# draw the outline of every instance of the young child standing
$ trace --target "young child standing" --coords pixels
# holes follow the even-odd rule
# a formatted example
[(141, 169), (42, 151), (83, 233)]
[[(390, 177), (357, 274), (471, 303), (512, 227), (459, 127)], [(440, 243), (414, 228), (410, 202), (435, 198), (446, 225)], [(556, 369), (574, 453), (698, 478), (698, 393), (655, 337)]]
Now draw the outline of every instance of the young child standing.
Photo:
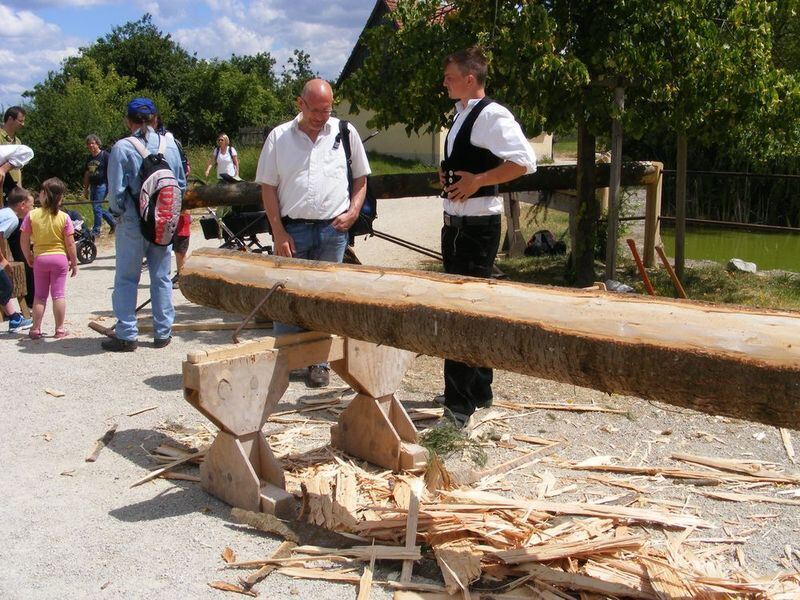
[[(9, 318), (9, 332), (13, 333), (31, 328), (32, 320), (24, 318), (20, 311), (16, 300), (12, 298), (13, 284), (10, 276), (11, 268), (8, 257), (4, 255), (3, 247), (7, 245), (3, 242), (0, 246), (0, 308)], [(0, 209), (0, 239), (7, 241), (19, 225), (20, 219), (25, 218), (33, 207), (33, 196), (23, 188), (15, 187), (9, 194), (6, 200), (7, 206)]]
[[(47, 301), (48, 295), (52, 298), (56, 328), (54, 338), (65, 338), (69, 334), (64, 327), (66, 308), (65, 289), (68, 269), (73, 278), (77, 273), (77, 258), (73, 224), (68, 215), (60, 209), (66, 190), (65, 184), (59, 178), (50, 178), (43, 183), (39, 195), (41, 207), (30, 212), (23, 222), (21, 228), (21, 244), (27, 262), (34, 269), (35, 291), (33, 310), (33, 325), (29, 332), (29, 338), (38, 339), (42, 337), (41, 325)], [(33, 256), (30, 249), (31, 240), (33, 244)]]

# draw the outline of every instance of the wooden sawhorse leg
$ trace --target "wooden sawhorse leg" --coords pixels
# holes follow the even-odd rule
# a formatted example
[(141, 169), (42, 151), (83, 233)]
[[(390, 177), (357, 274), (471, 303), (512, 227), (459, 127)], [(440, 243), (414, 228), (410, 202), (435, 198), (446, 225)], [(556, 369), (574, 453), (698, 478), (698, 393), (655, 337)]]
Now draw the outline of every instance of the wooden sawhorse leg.
[(358, 394), (340, 416), (339, 422), (331, 428), (331, 441), (332, 445), (350, 454), (391, 470), (411, 470), (426, 466), (428, 452), (417, 444), (417, 431), (401, 403), (393, 396), (416, 355), (408, 351), (347, 338), (342, 360), (330, 363), (332, 367)]
[(416, 443), (416, 430), (402, 406), (393, 396), (414, 356), (406, 351), (314, 332), (306, 332), (262, 341), (230, 346), (210, 352), (203, 351), (190, 353), (183, 364), (184, 394), (187, 401), (219, 427), (221, 431), (212, 444), (201, 467), (201, 483), (206, 490), (231, 505), (248, 510), (268, 512), (283, 517), (293, 517), (297, 508), (293, 496), (286, 492), (283, 471), (260, 430), (287, 389), (290, 370), (325, 361), (358, 393), (332, 430), (332, 444), (351, 454), (392, 470), (414, 469), (424, 466), (428, 453)]

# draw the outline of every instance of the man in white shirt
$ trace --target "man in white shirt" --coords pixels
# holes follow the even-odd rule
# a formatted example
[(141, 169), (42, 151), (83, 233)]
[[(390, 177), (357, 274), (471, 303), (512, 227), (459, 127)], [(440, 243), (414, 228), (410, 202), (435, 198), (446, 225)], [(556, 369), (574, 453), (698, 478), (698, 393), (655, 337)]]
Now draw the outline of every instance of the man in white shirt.
[[(487, 74), (487, 59), (480, 48), (473, 47), (451, 54), (445, 59), (443, 84), (452, 100), (457, 100), (456, 111), (445, 145), (445, 157), (439, 173), (443, 189), (444, 223), (441, 236), (444, 267), (447, 273), (487, 278), (491, 275), (500, 240), (503, 201), (498, 191), (498, 185), (536, 171), (536, 158), (521, 128), (508, 109), (486, 97), (484, 88)], [(445, 360), (444, 369), (445, 392), (435, 400), (446, 407), (445, 417), (461, 428), (476, 409), (491, 406), (493, 373), (490, 368), (474, 367), (454, 360)]]
[[(306, 84), (297, 102), (300, 113), (296, 118), (273, 129), (265, 141), (259, 160), (255, 181), (261, 184), (263, 204), (271, 227), (275, 253), (280, 256), (341, 263), (348, 241), (348, 231), (359, 215), (366, 194), (366, 178), (370, 171), (368, 161), (358, 133), (351, 124), (348, 128), (351, 152), (352, 193), (349, 186), (347, 163), (338, 120), (332, 116), (333, 96), (330, 84), (322, 79), (313, 79)], [(328, 364), (309, 366), (308, 383), (311, 387), (321, 387), (329, 383)], [(300, 330), (290, 325), (275, 323), (275, 333), (279, 335)]]

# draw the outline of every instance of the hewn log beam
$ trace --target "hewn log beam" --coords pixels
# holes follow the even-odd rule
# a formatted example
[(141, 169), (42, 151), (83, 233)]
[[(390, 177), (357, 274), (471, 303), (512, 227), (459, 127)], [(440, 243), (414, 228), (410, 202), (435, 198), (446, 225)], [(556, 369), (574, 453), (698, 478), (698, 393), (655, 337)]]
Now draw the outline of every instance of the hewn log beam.
[(702, 411), (794, 428), (800, 424), (800, 313), (745, 309), (707, 303), (661, 299), (491, 281), (432, 273), (305, 261), (211, 249), (199, 249), (190, 256), (181, 275), (181, 292), (192, 302), (242, 314), (249, 313), (276, 282), (285, 282), (262, 308), (261, 315), (314, 330), (338, 334), (434, 356), (455, 359), (605, 391), (653, 399)]
[[(183, 207), (188, 209), (209, 206), (250, 205), (261, 206), (260, 188), (256, 183), (244, 182), (237, 184), (200, 186), (187, 191), (184, 198)], [(370, 186), (377, 198), (382, 199), (438, 195), (441, 190), (436, 172), (374, 176), (370, 178)], [(536, 173), (525, 176), (501, 186), (501, 192), (512, 192), (546, 190), (575, 189), (576, 185), (577, 171), (575, 165), (545, 165), (539, 167)], [(652, 163), (646, 162), (632, 162), (623, 164), (622, 185), (644, 185), (656, 171)], [(597, 167), (597, 186), (604, 187), (609, 186), (610, 166), (601, 162)]]

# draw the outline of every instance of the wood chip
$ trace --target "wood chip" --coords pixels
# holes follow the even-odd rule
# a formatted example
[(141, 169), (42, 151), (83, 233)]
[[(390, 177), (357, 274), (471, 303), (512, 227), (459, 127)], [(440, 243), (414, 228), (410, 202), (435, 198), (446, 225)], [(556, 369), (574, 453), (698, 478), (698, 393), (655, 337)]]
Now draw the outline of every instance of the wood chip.
[(45, 388), (44, 391), (47, 394), (53, 397), (58, 398), (65, 396), (66, 394), (62, 391), (50, 388)]
[(236, 585), (221, 581), (208, 582), (208, 585), (212, 588), (224, 591), (233, 592), (245, 595), (252, 597), (257, 597), (257, 594), (249, 590), (244, 589), (242, 586)]
[[(273, 564), (268, 564), (259, 568), (259, 570), (249, 576), (241, 582), (244, 589), (249, 590), (257, 583), (261, 581), (278, 567)], [(293, 542), (283, 541), (271, 556), (272, 559), (279, 559), (288, 558), (293, 550), (297, 545)]]
[(178, 465), (197, 459), (198, 457), (205, 456), (206, 450), (204, 450), (176, 460), (168, 464), (161, 468), (157, 469), (146, 476), (135, 482), (130, 487), (132, 488), (158, 477), (163, 473)]
[(127, 414), (128, 417), (132, 417), (159, 408), (159, 405), (153, 405)]
[(234, 551), (230, 547), (226, 547), (221, 554), (221, 556), (225, 563), (230, 564), (236, 562), (236, 556)]
[(358, 591), (357, 600), (368, 600), (370, 599), (374, 568), (376, 558), (374, 553), (373, 554), (368, 565), (365, 568), (358, 585)]
[(95, 462), (103, 448), (107, 446), (113, 438), (117, 428), (115, 423), (102, 437), (97, 440), (91, 453), (85, 458), (85, 462)]
[(796, 500), (787, 498), (777, 498), (754, 494), (745, 494), (733, 492), (702, 490), (697, 490), (696, 493), (711, 498), (736, 502), (755, 502), (787, 505), (800, 506), (800, 500)]
[(796, 464), (795, 456), (795, 452), (793, 446), (791, 435), (788, 429), (784, 428), (779, 428), (782, 441), (789, 459), (792, 464)]
[(291, 529), (282, 521), (273, 515), (268, 513), (254, 512), (234, 507), (231, 510), (231, 518), (238, 523), (244, 524), (263, 532), (277, 535), (288, 541), (293, 542), (296, 544), (300, 542), (299, 538), (295, 532)]

